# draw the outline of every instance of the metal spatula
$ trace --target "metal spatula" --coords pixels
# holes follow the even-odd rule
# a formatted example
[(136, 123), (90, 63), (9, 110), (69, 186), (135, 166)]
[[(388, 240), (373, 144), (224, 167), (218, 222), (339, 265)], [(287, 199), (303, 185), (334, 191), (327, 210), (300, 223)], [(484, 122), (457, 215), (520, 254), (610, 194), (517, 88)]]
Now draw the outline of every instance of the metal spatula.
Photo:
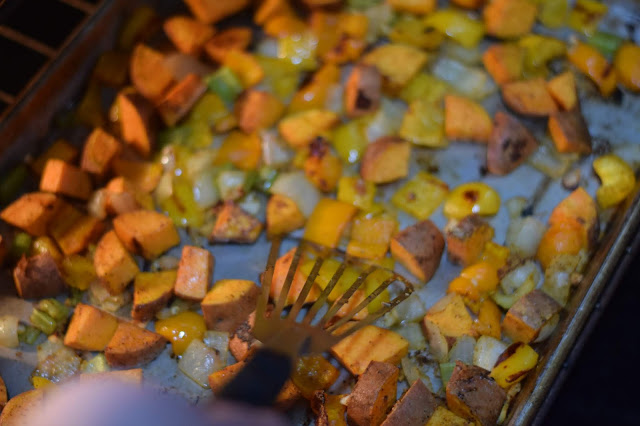
[[(347, 336), (372, 323), (410, 296), (414, 286), (402, 276), (392, 271), (386, 270), (388, 277), (382, 282), (359, 303), (347, 312), (342, 312), (339, 319), (336, 315), (341, 309), (364, 284), (371, 274), (384, 268), (373, 265), (367, 265), (358, 259), (347, 259), (341, 251), (319, 246), (303, 240), (298, 244), (281, 290), (273, 310), (267, 311), (268, 300), (276, 263), (280, 250), (281, 240), (273, 240), (262, 282), (262, 289), (257, 305), (253, 334), (263, 345), (252, 357), (247, 364), (223, 390), (219, 397), (259, 405), (271, 405), (290, 374), (294, 360), (301, 355), (323, 353)], [(324, 261), (331, 259), (341, 259), (340, 264), (314, 303), (303, 313), (305, 302), (317, 279)], [(315, 257), (313, 266), (299, 294), (290, 308), (285, 309), (288, 294), (301, 261), (305, 255)], [(345, 291), (336, 298), (334, 291), (347, 267), (354, 264), (365, 267)], [(364, 319), (352, 321), (361, 310), (370, 308), (373, 301), (393, 283), (396, 296), (388, 302), (383, 302), (377, 310), (368, 313)], [(328, 302), (331, 294), (334, 302)], [(344, 289), (344, 282), (338, 289)]]

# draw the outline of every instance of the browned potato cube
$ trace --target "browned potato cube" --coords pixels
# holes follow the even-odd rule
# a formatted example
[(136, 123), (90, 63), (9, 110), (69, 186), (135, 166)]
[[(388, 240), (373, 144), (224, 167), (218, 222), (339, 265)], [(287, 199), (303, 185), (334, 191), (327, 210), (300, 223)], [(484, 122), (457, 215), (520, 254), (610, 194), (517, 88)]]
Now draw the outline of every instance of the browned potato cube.
[(236, 102), (234, 110), (239, 126), (245, 133), (250, 134), (258, 130), (273, 126), (283, 114), (285, 107), (283, 103), (274, 95), (264, 91), (256, 90), (252, 89), (245, 92)]
[(538, 145), (536, 140), (526, 127), (513, 117), (502, 112), (497, 112), (494, 121), (494, 127), (489, 142), (487, 152), (487, 165), (489, 172), (499, 175), (504, 175), (509, 173), (515, 169), (520, 165), (537, 149)]
[(392, 410), (382, 424), (382, 426), (424, 426), (432, 415), (440, 403), (420, 379), (417, 379), (411, 386), (402, 396), (398, 402), (394, 405)]
[(392, 256), (408, 269), (412, 274), (422, 281), (429, 281), (434, 274), (438, 267), (444, 250), (444, 239), (439, 229), (429, 220), (425, 220), (417, 223), (399, 232), (392, 238), (390, 246)]
[(43, 172), (40, 183), (40, 190), (65, 195), (84, 200), (88, 200), (92, 191), (92, 184), (88, 174), (76, 167), (57, 159), (51, 159), (47, 162)]
[(158, 112), (167, 126), (173, 126), (188, 114), (191, 109), (207, 89), (205, 84), (199, 76), (195, 74), (188, 74), (187, 76), (171, 88), (161, 100), (157, 106)]
[(35, 192), (23, 195), (8, 206), (0, 213), (0, 217), (6, 222), (34, 236), (43, 236), (47, 234), (48, 225), (55, 216), (64, 202), (54, 194)]
[(364, 372), (358, 379), (357, 383), (354, 387), (347, 404), (347, 414), (350, 424), (365, 426), (376, 426), (380, 425), (393, 405), (396, 398), (397, 386), (399, 371), (397, 367), (391, 364), (382, 362), (372, 361)]
[(168, 270), (157, 272), (145, 272), (137, 274), (134, 282), (133, 305), (131, 315), (133, 319), (142, 322), (151, 320), (158, 311), (165, 307), (173, 295), (173, 290), (176, 280), (176, 270)]
[(69, 255), (79, 253), (85, 250), (90, 243), (98, 239), (104, 230), (104, 223), (95, 217), (84, 214), (72, 206), (64, 203), (52, 220), (49, 226), (49, 233), (60, 247), (65, 255)]
[(467, 365), (457, 360), (456, 365), (446, 388), (446, 397), (448, 406), (451, 411), (460, 416), (476, 422), (480, 425), (495, 425), (499, 416), (506, 398), (506, 392), (489, 376), (490, 372), (480, 367)]
[(345, 108), (348, 116), (353, 118), (362, 116), (377, 110), (380, 104), (382, 80), (382, 76), (375, 66), (369, 65), (356, 65), (352, 71), (346, 83), (344, 95), (345, 97)]
[(514, 341), (528, 343), (543, 340), (548, 337), (555, 327), (559, 318), (559, 313), (562, 308), (554, 299), (542, 291), (537, 289), (517, 300), (513, 306), (508, 310), (502, 323), (502, 329), (507, 336)]
[(86, 141), (83, 150), (81, 162), (81, 169), (87, 172), (99, 175), (104, 175), (109, 169), (111, 161), (119, 155), (121, 151), (121, 146), (117, 139), (102, 129), (97, 127), (89, 136)]
[(138, 153), (144, 157), (148, 157), (152, 149), (154, 137), (153, 107), (147, 100), (137, 93), (120, 93), (116, 99), (119, 110), (119, 115), (122, 138), (129, 145), (135, 149)]
[(65, 282), (62, 277), (55, 261), (49, 253), (44, 253), (27, 258), (23, 255), (14, 269), (13, 275), (18, 295), (22, 298), (27, 299), (32, 299), (49, 297), (53, 297), (65, 291), (67, 287)]
[(131, 323), (121, 322), (118, 326), (113, 336), (104, 351), (108, 364), (114, 368), (133, 368), (137, 366), (146, 364), (154, 359), (162, 352), (165, 347), (167, 342), (165, 338), (158, 334), (139, 327)]
[(102, 285), (107, 289), (110, 294), (115, 295), (121, 294), (140, 271), (136, 262), (126, 249), (114, 231), (112, 230), (103, 235), (96, 248), (94, 256), (94, 265), (97, 276), (101, 279)]
[(446, 233), (447, 251), (449, 260), (453, 262), (464, 266), (468, 266), (477, 261), (484, 249), (485, 244), (493, 239), (494, 233), (494, 229), (483, 219), (479, 215), (473, 214), (466, 217), (447, 229)]
[(551, 115), (548, 122), (549, 132), (558, 152), (563, 153), (571, 153), (590, 154), (592, 150), (592, 141), (587, 124), (581, 112), (579, 106), (569, 111), (559, 111)]
[(137, 44), (133, 50), (130, 62), (130, 74), (131, 80), (137, 92), (149, 100), (154, 101), (159, 100), (174, 82), (173, 75), (169, 69), (165, 66), (163, 54), (143, 44)]
[(214, 34), (214, 29), (210, 25), (204, 24), (188, 16), (174, 16), (165, 20), (163, 27), (164, 31), (169, 39), (171, 40), (178, 50), (184, 53), (192, 55), (198, 55), (204, 45)]
[(201, 301), (207, 293), (212, 279), (215, 260), (212, 254), (206, 249), (187, 245), (183, 247), (181, 258), (178, 269), (174, 289), (174, 293), (179, 297), (190, 300)]
[(246, 27), (236, 27), (227, 29), (216, 34), (204, 45), (204, 48), (206, 53), (212, 61), (219, 63), (223, 63), (228, 52), (235, 49), (238, 50), (245, 50), (250, 44), (252, 37), (251, 29)]
[(127, 249), (135, 253), (138, 253), (147, 259), (152, 260), (180, 242), (180, 238), (174, 225), (171, 219), (163, 214), (154, 211), (144, 210), (138, 210), (117, 216), (113, 221), (114, 230)]
[(367, 145), (366, 150), (362, 158), (360, 173), (364, 180), (373, 182), (377, 184), (391, 182), (406, 177), (409, 169), (410, 143), (398, 137), (390, 137), (381, 138)]
[(251, 0), (226, 0), (222, 1), (218, 0), (185, 0), (185, 2), (197, 19), (205, 23), (214, 23), (226, 17), (234, 14), (249, 6)]
[(118, 319), (114, 316), (95, 307), (79, 303), (75, 309), (64, 338), (64, 344), (69, 347), (80, 350), (89, 351), (103, 351), (113, 336), (118, 326)]
[(266, 210), (266, 225), (267, 235), (271, 237), (289, 233), (304, 226), (305, 220), (304, 216), (295, 202), (286, 196), (278, 194), (273, 194), (267, 203)]
[(241, 208), (231, 201), (227, 201), (218, 214), (213, 231), (209, 239), (213, 242), (222, 242), (245, 243), (249, 244), (255, 242), (262, 230), (262, 224), (257, 218), (241, 209)]
[(260, 290), (252, 281), (233, 279), (225, 279), (217, 282), (202, 301), (201, 307), (207, 328), (232, 333), (238, 329), (241, 325), (255, 309)]

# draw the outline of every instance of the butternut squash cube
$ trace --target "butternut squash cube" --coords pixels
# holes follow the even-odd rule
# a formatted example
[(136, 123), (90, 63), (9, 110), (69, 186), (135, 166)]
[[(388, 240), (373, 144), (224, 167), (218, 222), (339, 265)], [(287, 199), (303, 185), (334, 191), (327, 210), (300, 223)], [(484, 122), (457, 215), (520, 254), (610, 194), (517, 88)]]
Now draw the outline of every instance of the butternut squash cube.
[(294, 201), (283, 195), (277, 194), (273, 194), (267, 203), (266, 210), (266, 227), (267, 235), (270, 237), (286, 234), (304, 226), (305, 222), (304, 216)]
[(578, 99), (575, 82), (575, 77), (571, 71), (566, 71), (547, 82), (547, 88), (550, 94), (560, 107), (564, 110), (569, 111), (574, 109), (578, 103)]
[[(293, 260), (295, 249), (294, 247), (278, 259), (275, 264), (270, 290), (270, 296), (272, 300), (279, 300), (280, 295)], [(289, 306), (293, 304), (302, 290), (307, 277), (302, 271), (302, 266), (303, 262), (301, 261), (293, 277), (293, 280), (285, 301), (285, 306)], [(320, 293), (320, 290), (317, 285), (313, 285), (304, 303), (311, 303), (316, 301)], [(264, 285), (264, 279), (261, 284)]]
[(143, 272), (136, 275), (134, 283), (133, 304), (131, 315), (134, 320), (142, 322), (152, 320), (156, 313), (166, 306), (172, 296), (177, 274), (176, 270), (166, 270), (168, 271), (150, 272)]
[(214, 28), (195, 19), (185, 16), (174, 16), (164, 20), (163, 29), (167, 36), (173, 43), (180, 52), (197, 56), (201, 51), (203, 46), (214, 34)]
[(348, 224), (357, 212), (357, 208), (350, 204), (327, 198), (323, 198), (316, 206), (309, 218), (305, 228), (304, 239), (328, 247), (335, 248), (338, 244), (343, 232)]
[(510, 108), (516, 112), (523, 115), (538, 117), (548, 116), (558, 111), (558, 109), (555, 102), (547, 90), (546, 82), (541, 78), (537, 78), (532, 80), (518, 81), (507, 83), (502, 86), (502, 97), (505, 104)]
[(516, 38), (530, 32), (535, 22), (537, 14), (537, 5), (527, 0), (493, 0), (484, 8), (483, 15), (487, 34), (500, 38)]
[(127, 249), (135, 253), (141, 254), (145, 258), (150, 260), (157, 257), (180, 242), (180, 238), (174, 225), (170, 218), (158, 212), (146, 210), (138, 210), (117, 216), (113, 221), (114, 230)]
[(390, 241), (398, 228), (398, 222), (394, 218), (382, 216), (378, 217), (372, 217), (362, 216), (356, 218), (353, 222), (350, 241), (347, 247), (347, 254), (351, 256), (370, 259), (379, 259), (384, 258), (389, 248)]
[(214, 23), (226, 17), (234, 14), (249, 6), (251, 0), (227, 0), (223, 1), (217, 0), (185, 0), (185, 2), (191, 11), (198, 20), (208, 24)]
[(101, 128), (96, 128), (89, 136), (85, 142), (82, 155), (81, 164), (81, 170), (101, 176), (105, 174), (109, 169), (111, 161), (119, 155), (122, 147), (119, 141)]
[(536, 289), (517, 300), (508, 310), (502, 323), (502, 328), (506, 336), (516, 342), (522, 342), (527, 343), (548, 337), (550, 333), (555, 327), (559, 318), (559, 313), (562, 308), (558, 302), (542, 291)]
[(444, 249), (444, 239), (439, 229), (429, 220), (425, 220), (406, 228), (395, 235), (391, 242), (390, 247), (393, 257), (403, 265), (415, 276), (422, 281), (429, 281), (436, 271), (439, 265)]
[(109, 365), (114, 368), (131, 368), (148, 363), (157, 357), (165, 348), (167, 341), (163, 336), (145, 329), (141, 328), (134, 324), (126, 322), (120, 322), (113, 336), (105, 349), (105, 356)]
[(46, 235), (48, 226), (64, 203), (60, 198), (53, 194), (47, 193), (34, 192), (23, 195), (5, 208), (0, 214), (0, 218), (6, 222), (34, 236), (42, 236)]
[(286, 117), (281, 120), (278, 127), (280, 133), (287, 143), (294, 148), (303, 148), (309, 145), (314, 139), (335, 126), (339, 122), (339, 118), (337, 114), (331, 111), (318, 109), (311, 109), (293, 114)]
[(391, 182), (408, 176), (410, 150), (411, 151), (410, 143), (398, 137), (383, 137), (367, 145), (365, 152), (362, 159), (360, 173), (363, 179), (377, 184)]
[(483, 143), (487, 143), (491, 135), (493, 125), (490, 117), (482, 105), (467, 98), (456, 95), (447, 95), (444, 100), (445, 110), (445, 134), (448, 139), (455, 140), (470, 140)]
[(350, 396), (347, 406), (347, 414), (350, 424), (365, 426), (377, 426), (381, 424), (396, 400), (397, 385), (399, 370), (395, 365), (383, 362), (372, 361), (364, 372), (359, 378)]
[(64, 338), (65, 345), (74, 349), (88, 351), (103, 351), (115, 333), (118, 326), (118, 319), (114, 316), (95, 307), (81, 303), (76, 306), (68, 328)]
[(226, 201), (218, 215), (215, 225), (209, 240), (213, 242), (229, 242), (249, 244), (255, 242), (259, 236), (263, 226), (261, 222), (252, 215), (248, 213), (231, 201)]
[(115, 295), (121, 294), (140, 271), (136, 262), (123, 245), (114, 231), (110, 231), (103, 235), (96, 248), (94, 256), (94, 265), (97, 276), (101, 279), (101, 283), (107, 289), (110, 294)]
[(123, 140), (137, 151), (142, 157), (148, 157), (152, 149), (154, 137), (154, 111), (152, 105), (143, 97), (136, 93), (120, 93), (116, 99), (119, 111), (121, 133)]
[(173, 86), (159, 102), (157, 106), (157, 109), (164, 122), (168, 126), (173, 126), (185, 117), (204, 93), (206, 92), (207, 88), (201, 78), (197, 74), (190, 73), (179, 82)]
[(49, 192), (65, 195), (83, 200), (88, 200), (92, 190), (92, 183), (87, 173), (76, 167), (57, 159), (50, 159), (46, 164), (40, 182), (40, 191)]
[(451, 293), (442, 298), (434, 305), (428, 311), (424, 318), (425, 322), (427, 320), (438, 326), (443, 335), (447, 337), (459, 337), (465, 335), (474, 336), (475, 333), (473, 325), (473, 321), (464, 303), (463, 297), (455, 293)]
[(104, 229), (104, 223), (92, 216), (86, 215), (68, 204), (64, 204), (58, 211), (52, 220), (49, 226), (49, 232), (65, 255), (70, 255), (79, 253), (85, 250), (91, 242), (95, 241), (102, 233)]
[(183, 247), (182, 253), (177, 273), (174, 289), (175, 294), (179, 297), (200, 302), (206, 295), (210, 285), (212, 278), (215, 261), (213, 255), (206, 249), (187, 245)]
[(285, 108), (284, 104), (275, 96), (265, 91), (253, 90), (245, 91), (236, 102), (234, 110), (238, 125), (245, 133), (249, 134), (272, 126), (279, 120), (283, 113)]
[(224, 279), (216, 282), (213, 287), (206, 295), (202, 301), (201, 306), (204, 318), (208, 329), (210, 329), (232, 333), (236, 331), (241, 324), (248, 319), (249, 315), (255, 310), (258, 297), (260, 290), (253, 281), (232, 279)]
[(474, 214), (466, 217), (447, 229), (446, 236), (448, 258), (454, 263), (460, 264), (464, 266), (468, 266), (477, 261), (483, 252), (485, 244), (493, 239), (494, 233), (494, 228), (479, 216)]
[(339, 180), (342, 175), (342, 162), (337, 156), (332, 153), (328, 142), (320, 137), (313, 140), (309, 146), (309, 155), (304, 163), (304, 170), (307, 177), (317, 188), (324, 192), (330, 192), (334, 190), (337, 185)]

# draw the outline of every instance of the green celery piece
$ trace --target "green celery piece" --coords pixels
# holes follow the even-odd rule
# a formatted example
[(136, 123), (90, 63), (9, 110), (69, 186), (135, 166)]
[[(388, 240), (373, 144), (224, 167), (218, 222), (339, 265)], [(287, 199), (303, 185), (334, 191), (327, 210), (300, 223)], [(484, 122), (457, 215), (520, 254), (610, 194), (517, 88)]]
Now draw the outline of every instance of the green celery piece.
[(218, 95), (225, 103), (229, 104), (233, 103), (236, 98), (244, 89), (241, 82), (231, 69), (223, 66), (206, 78), (206, 83), (210, 90)]
[(31, 314), (30, 319), (33, 326), (41, 331), (47, 335), (50, 335), (54, 333), (57, 327), (57, 323), (51, 316), (44, 312), (37, 309), (34, 309)]
[(615, 53), (623, 41), (623, 39), (613, 34), (597, 31), (592, 36), (588, 38), (588, 44), (598, 49), (601, 53), (607, 57), (611, 58)]
[(47, 314), (57, 322), (59, 323), (65, 321), (69, 314), (69, 309), (63, 305), (55, 299), (49, 298), (40, 301), (35, 309), (37, 309)]
[(34, 344), (38, 337), (40, 336), (41, 332), (40, 330), (30, 325), (26, 325), (18, 334), (18, 337), (21, 342), (31, 345)]
[(445, 387), (450, 379), (456, 364), (454, 363), (456, 362), (448, 362), (446, 363), (441, 363), (439, 364), (440, 368), (441, 378), (444, 388)]

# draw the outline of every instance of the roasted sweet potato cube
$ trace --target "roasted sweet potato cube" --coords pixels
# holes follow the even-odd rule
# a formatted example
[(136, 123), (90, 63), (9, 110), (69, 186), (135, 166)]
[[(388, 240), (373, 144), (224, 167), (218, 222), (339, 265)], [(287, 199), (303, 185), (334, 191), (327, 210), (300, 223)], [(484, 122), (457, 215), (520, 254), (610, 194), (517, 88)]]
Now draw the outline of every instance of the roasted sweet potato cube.
[(213, 256), (207, 249), (186, 245), (183, 248), (175, 282), (174, 291), (177, 296), (188, 300), (201, 301), (207, 293), (212, 279), (215, 260)]
[(148, 157), (152, 149), (154, 137), (153, 108), (151, 104), (139, 94), (135, 93), (120, 93), (117, 97), (116, 101), (119, 109), (120, 127), (122, 137), (125, 142), (136, 150), (142, 157)]
[(429, 309), (424, 318), (425, 321), (429, 321), (436, 325), (445, 337), (459, 337), (465, 335), (473, 336), (475, 332), (471, 316), (464, 303), (463, 297), (455, 293), (450, 293), (441, 299)]
[(173, 86), (159, 102), (157, 108), (160, 115), (167, 126), (173, 126), (188, 114), (195, 104), (206, 91), (206, 86), (200, 77), (195, 74), (188, 74), (185, 78)]
[(79, 376), (79, 380), (83, 383), (94, 383), (97, 385), (101, 385), (108, 382), (124, 383), (130, 385), (141, 385), (143, 380), (143, 370), (140, 368), (108, 371), (97, 373), (81, 373)]
[(170, 218), (158, 212), (146, 210), (139, 210), (119, 215), (113, 220), (114, 230), (127, 249), (135, 253), (138, 253), (147, 259), (154, 259), (166, 251), (180, 242), (180, 238), (174, 225)]
[(541, 77), (529, 80), (517, 81), (504, 84), (502, 87), (502, 97), (504, 102), (509, 108), (518, 113), (526, 116), (543, 117), (548, 116), (558, 111), (557, 105), (547, 90), (546, 82)]
[(551, 227), (558, 226), (562, 226), (568, 223), (571, 223), (582, 229), (584, 233), (584, 241), (589, 247), (593, 247), (596, 243), (598, 239), (600, 231), (600, 225), (595, 201), (583, 188), (579, 187), (558, 204), (552, 211), (549, 218), (549, 224)]
[(444, 100), (445, 110), (445, 133), (447, 138), (453, 140), (470, 140), (478, 142), (486, 143), (490, 138), (493, 126), (490, 117), (482, 105), (462, 96), (454, 95), (446, 95)]
[(547, 82), (547, 89), (552, 97), (563, 110), (568, 111), (573, 110), (578, 104), (578, 99), (574, 75), (571, 71), (566, 71)]
[(263, 225), (257, 218), (241, 209), (241, 208), (231, 201), (227, 201), (218, 214), (213, 231), (209, 239), (213, 242), (218, 242), (222, 243), (227, 242), (242, 243), (249, 244), (255, 242), (262, 230)]
[[(131, 80), (137, 92), (149, 100), (154, 101), (159, 100), (174, 82), (174, 77), (170, 70), (165, 66), (163, 54), (143, 44), (137, 44), (133, 50), (130, 62), (130, 74)], [(123, 112), (121, 110), (121, 118)]]
[(78, 149), (65, 140), (60, 139), (55, 142), (43, 153), (34, 160), (30, 165), (31, 168), (36, 175), (41, 175), (48, 160), (51, 159), (58, 159), (70, 164), (74, 162), (78, 155)]
[(13, 276), (17, 292), (20, 297), (26, 299), (33, 299), (57, 296), (67, 290), (67, 286), (53, 257), (47, 253), (43, 253), (28, 258), (23, 255), (13, 270)]
[(255, 324), (255, 310), (236, 329), (229, 341), (229, 350), (235, 359), (239, 361), (245, 360), (253, 348), (261, 343), (252, 335), (252, 330)]
[(286, 196), (278, 194), (273, 194), (267, 203), (266, 210), (266, 227), (267, 235), (270, 237), (286, 234), (304, 226), (305, 218), (295, 202)]
[(204, 318), (208, 328), (210, 329), (232, 333), (238, 329), (241, 325), (255, 309), (259, 293), (259, 289), (252, 281), (231, 279), (224, 279), (216, 282), (212, 289), (208, 292), (202, 301), (201, 306)]
[(100, 82), (108, 86), (115, 87), (123, 86), (127, 82), (129, 59), (129, 53), (115, 50), (106, 51), (101, 54), (94, 68), (92, 76)]
[(442, 405), (439, 405), (436, 409), (431, 417), (425, 426), (471, 426), (475, 424), (457, 415), (450, 411)]
[(477, 261), (484, 249), (485, 243), (492, 240), (494, 235), (494, 229), (483, 219), (478, 215), (473, 214), (464, 218), (447, 229), (446, 234), (447, 250), (448, 258), (454, 263), (460, 264), (464, 266), (468, 266)]
[(111, 161), (118, 156), (121, 150), (121, 145), (119, 141), (101, 128), (96, 128), (89, 136), (85, 142), (82, 155), (81, 164), (82, 171), (99, 175), (103, 175), (109, 170)]
[(76, 167), (57, 159), (50, 159), (46, 164), (40, 182), (40, 190), (42, 191), (65, 195), (87, 201), (92, 191), (92, 183), (87, 173)]
[(133, 211), (143, 209), (152, 210), (154, 206), (151, 195), (140, 190), (132, 183), (123, 177), (120, 176), (113, 179), (106, 185), (104, 189), (106, 198), (105, 205), (106, 209), (109, 214), (119, 215)]
[(252, 35), (251, 29), (246, 27), (236, 27), (227, 29), (216, 34), (203, 46), (206, 53), (214, 62), (223, 63), (229, 51), (234, 49), (241, 50), (245, 50), (249, 45), (251, 43)]
[(392, 410), (382, 424), (382, 426), (424, 426), (432, 415), (440, 403), (422, 381), (417, 379), (395, 404)]
[(535, 22), (537, 14), (537, 6), (527, 0), (493, 0), (484, 8), (483, 15), (487, 34), (500, 38), (516, 38), (530, 32)]
[(23, 195), (8, 206), (0, 213), (0, 217), (6, 222), (34, 236), (41, 236), (46, 235), (48, 226), (64, 203), (60, 198), (53, 194), (47, 193), (34, 192)]
[(177, 273), (174, 269), (165, 271), (153, 272), (143, 272), (136, 275), (134, 282), (133, 303), (131, 315), (133, 319), (142, 322), (151, 320), (159, 310), (165, 307), (173, 295), (173, 291), (176, 280)]
[(88, 351), (103, 351), (115, 333), (119, 322), (116, 317), (93, 306), (81, 303), (76, 306), (64, 338), (64, 344), (74, 349)]
[(590, 154), (592, 150), (592, 141), (587, 124), (579, 108), (577, 107), (569, 111), (558, 111), (550, 116), (548, 124), (549, 132), (556, 148), (561, 153), (569, 153)]
[(86, 215), (68, 204), (63, 204), (51, 221), (49, 227), (49, 232), (65, 255), (69, 255), (79, 253), (83, 251), (103, 233), (104, 229), (104, 223), (92, 216)]
[[(279, 298), (294, 257), (295, 249), (291, 249), (276, 261), (270, 289), (270, 296), (272, 300), (278, 300)], [(302, 263), (300, 263), (293, 277), (293, 281), (285, 302), (286, 306), (292, 305), (295, 301), (300, 293), (306, 281), (306, 277), (300, 270)], [(320, 290), (314, 285), (311, 289), (304, 303), (311, 303), (317, 300)]]
[(197, 19), (205, 23), (214, 23), (226, 17), (234, 14), (249, 6), (251, 0), (227, 0), (223, 1), (215, 0), (185, 0), (185, 2)]
[(457, 360), (456, 365), (446, 388), (447, 405), (451, 411), (460, 416), (481, 425), (492, 425), (496, 424), (506, 398), (506, 392), (489, 376), (490, 372), (480, 367), (467, 365)]
[(559, 313), (562, 308), (555, 300), (541, 290), (536, 289), (517, 300), (515, 304), (508, 310), (502, 324), (502, 328), (505, 334), (512, 340), (516, 342), (520, 342), (529, 343), (538, 339), (542, 340), (546, 338), (555, 327), (559, 318)]
[(165, 348), (167, 341), (164, 337), (158, 334), (142, 328), (134, 324), (126, 322), (120, 322), (113, 336), (110, 340), (104, 352), (109, 365), (114, 368), (132, 368), (148, 363), (157, 357)]
[(283, 138), (288, 144), (297, 149), (307, 147), (313, 140), (339, 123), (339, 116), (335, 113), (331, 111), (318, 109), (311, 109), (292, 114), (284, 118), (279, 122), (278, 127), (279, 131)]
[(125, 178), (126, 179), (143, 192), (148, 193), (154, 190), (158, 183), (162, 175), (163, 171), (162, 165), (157, 163), (138, 161), (131, 161), (120, 158), (114, 160), (112, 166), (114, 174)]
[(104, 234), (97, 245), (94, 257), (94, 265), (97, 276), (101, 279), (102, 285), (107, 289), (110, 294), (115, 295), (121, 294), (140, 271), (136, 262), (126, 249), (114, 231), (113, 230)]
[(267, 92), (253, 89), (245, 92), (236, 102), (234, 111), (239, 126), (245, 133), (249, 134), (261, 129), (268, 128), (274, 125), (282, 115), (284, 111), (284, 104), (275, 96)]
[(398, 364), (408, 351), (408, 341), (398, 334), (392, 331), (374, 326), (368, 325), (345, 338), (337, 344), (331, 348), (331, 353), (354, 375), (360, 375), (365, 371), (370, 362), (375, 361), (383, 362), (393, 364)]
[(363, 179), (378, 184), (391, 182), (406, 177), (409, 169), (410, 143), (398, 137), (383, 137), (367, 145), (365, 152), (362, 158), (360, 173)]
[(483, 54), (482, 61), (486, 69), (498, 85), (502, 85), (509, 82), (516, 81), (522, 78), (524, 63), (524, 50), (517, 45), (511, 44), (492, 44)]
[(499, 111), (496, 113), (494, 127), (490, 137), (487, 152), (487, 168), (492, 174), (503, 175), (508, 174), (520, 165), (536, 150), (538, 145), (536, 139), (526, 127), (516, 119), (508, 114)]
[(362, 116), (377, 110), (380, 104), (382, 80), (382, 76), (375, 66), (369, 65), (356, 65), (352, 71), (346, 83), (344, 95), (345, 107), (347, 115), (353, 118)]
[(164, 20), (163, 29), (167, 36), (173, 43), (180, 52), (192, 55), (198, 55), (204, 45), (214, 34), (214, 29), (209, 25), (205, 24), (187, 16), (174, 16)]
[(390, 247), (393, 257), (402, 264), (414, 275), (422, 281), (429, 281), (436, 271), (439, 265), (444, 249), (444, 239), (439, 229), (429, 220), (425, 220), (406, 228), (395, 235), (391, 241)]
[(350, 424), (362, 426), (379, 426), (384, 420), (388, 411), (391, 409), (396, 398), (398, 376), (400, 371), (395, 365), (383, 362), (372, 361), (367, 368), (359, 378), (350, 396), (347, 406), (347, 414)]
[(345, 418), (346, 410), (346, 406), (341, 403), (341, 401), (345, 395), (331, 395), (321, 390), (317, 390), (311, 400), (311, 407), (316, 415), (316, 426), (347, 426)]

